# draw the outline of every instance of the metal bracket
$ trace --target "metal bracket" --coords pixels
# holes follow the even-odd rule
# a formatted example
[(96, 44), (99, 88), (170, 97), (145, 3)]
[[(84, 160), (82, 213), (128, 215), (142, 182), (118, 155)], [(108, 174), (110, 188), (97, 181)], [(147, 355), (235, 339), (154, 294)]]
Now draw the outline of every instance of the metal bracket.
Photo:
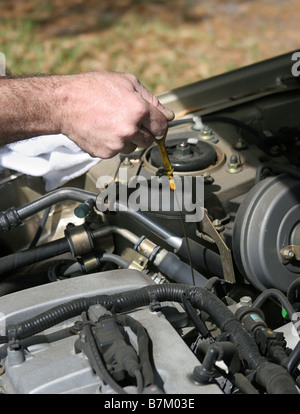
[[(234, 284), (236, 280), (234, 270), (231, 252), (230, 250), (217, 230), (209, 218), (207, 214), (207, 210), (205, 208), (203, 218), (201, 222), (202, 231), (196, 230), (196, 235), (212, 243), (215, 243), (218, 249), (220, 254), (224, 277), (225, 282), (232, 284)], [(206, 235), (201, 232), (203, 231)], [(205, 236), (208, 235), (209, 237)]]

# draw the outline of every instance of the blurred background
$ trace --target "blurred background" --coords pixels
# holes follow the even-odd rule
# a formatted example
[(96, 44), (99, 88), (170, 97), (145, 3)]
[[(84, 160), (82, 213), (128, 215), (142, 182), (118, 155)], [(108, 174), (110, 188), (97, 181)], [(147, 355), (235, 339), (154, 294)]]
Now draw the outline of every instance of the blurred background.
[(150, 1), (128, 0), (0, 0), (0, 51), (6, 55), (7, 68), (14, 75), (34, 74), (38, 73), (51, 74), (66, 74), (90, 71), (106, 70), (111, 71), (126, 71), (134, 73), (146, 87), (156, 94), (271, 57), (300, 48), (299, 27), (300, 1), (294, 0), (158, 0)]

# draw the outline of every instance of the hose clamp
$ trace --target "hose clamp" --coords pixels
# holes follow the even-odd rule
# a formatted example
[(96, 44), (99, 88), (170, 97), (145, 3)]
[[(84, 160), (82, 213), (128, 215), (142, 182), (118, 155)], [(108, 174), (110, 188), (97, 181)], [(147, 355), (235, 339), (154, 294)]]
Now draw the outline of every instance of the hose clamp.
[(68, 225), (65, 231), (65, 236), (69, 244), (71, 252), (74, 257), (81, 257), (86, 254), (90, 252), (94, 247), (92, 236), (90, 230), (85, 224), (78, 226), (72, 225)]

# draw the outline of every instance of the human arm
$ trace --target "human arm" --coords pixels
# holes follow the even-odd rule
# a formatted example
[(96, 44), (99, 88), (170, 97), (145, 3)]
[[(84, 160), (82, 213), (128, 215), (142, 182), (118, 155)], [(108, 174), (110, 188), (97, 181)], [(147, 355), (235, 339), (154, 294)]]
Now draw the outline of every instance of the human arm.
[(162, 105), (154, 95), (144, 88), (132, 74), (112, 72), (96, 72), (77, 75), (29, 77), (23, 78), (0, 78), (0, 146), (19, 140), (27, 139), (36, 136), (63, 133), (76, 143), (80, 147), (94, 157), (109, 158), (120, 152), (127, 153), (132, 152), (137, 146), (146, 147), (152, 143), (154, 136), (163, 135), (167, 128), (167, 121), (173, 119), (173, 113)]

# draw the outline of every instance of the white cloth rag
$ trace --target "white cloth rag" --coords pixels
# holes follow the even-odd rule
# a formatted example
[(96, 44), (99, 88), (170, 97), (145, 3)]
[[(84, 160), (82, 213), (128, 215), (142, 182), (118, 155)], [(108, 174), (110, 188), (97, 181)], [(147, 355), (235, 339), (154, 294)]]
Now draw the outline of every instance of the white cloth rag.
[(0, 148), (0, 167), (14, 170), (32, 176), (40, 176), (44, 178), (46, 191), (53, 190), (66, 182), (83, 174), (100, 160), (99, 158), (94, 158), (80, 149), (77, 145), (66, 136), (61, 134), (55, 135), (48, 135), (36, 137), (23, 141), (19, 141)]

